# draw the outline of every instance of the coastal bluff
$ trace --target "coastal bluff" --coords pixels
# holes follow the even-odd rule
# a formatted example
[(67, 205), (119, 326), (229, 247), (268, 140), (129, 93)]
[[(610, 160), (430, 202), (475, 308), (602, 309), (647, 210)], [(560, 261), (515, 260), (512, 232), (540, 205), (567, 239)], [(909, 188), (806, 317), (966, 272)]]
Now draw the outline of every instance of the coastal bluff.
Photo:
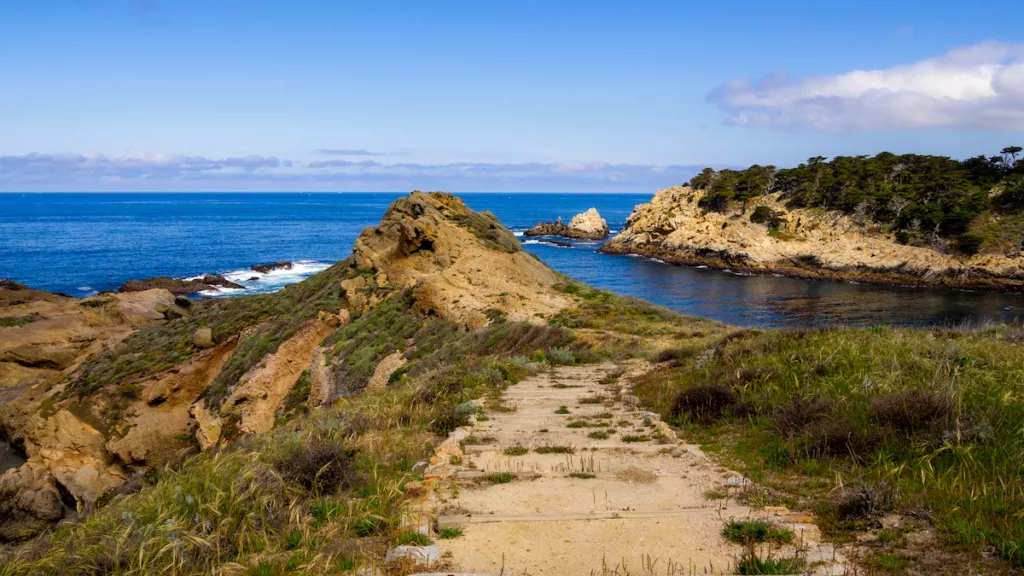
[(779, 193), (768, 194), (724, 212), (710, 211), (698, 205), (703, 193), (686, 185), (659, 190), (648, 203), (636, 206), (622, 231), (603, 245), (599, 251), (610, 254), (632, 254), (655, 258), (669, 263), (723, 269), (741, 273), (776, 274), (808, 279), (827, 279), (893, 285), (999, 291), (1018, 291), (1024, 288), (1024, 259), (1000, 253), (981, 253), (970, 255), (928, 247), (900, 244), (893, 233), (844, 213), (817, 209), (788, 207)]

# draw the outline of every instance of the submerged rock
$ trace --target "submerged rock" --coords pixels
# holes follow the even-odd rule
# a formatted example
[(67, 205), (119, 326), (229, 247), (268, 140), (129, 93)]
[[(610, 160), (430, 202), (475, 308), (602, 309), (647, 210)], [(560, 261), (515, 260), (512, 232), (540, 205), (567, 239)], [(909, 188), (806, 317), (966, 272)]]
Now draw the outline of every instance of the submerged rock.
[(251, 270), (262, 273), (267, 273), (276, 270), (291, 270), (293, 267), (293, 262), (279, 261), (272, 263), (255, 265), (251, 267)]
[(176, 295), (190, 295), (219, 288), (244, 289), (244, 287), (221, 276), (207, 274), (197, 279), (178, 279), (160, 276), (143, 280), (129, 280), (119, 287), (118, 292), (136, 292), (159, 288), (167, 290)]
[(607, 223), (594, 207), (590, 209), (573, 217), (567, 225), (562, 222), (561, 217), (557, 218), (555, 222), (541, 222), (525, 232), (524, 236), (559, 236), (576, 239), (587, 240), (601, 240), (609, 236), (609, 229)]

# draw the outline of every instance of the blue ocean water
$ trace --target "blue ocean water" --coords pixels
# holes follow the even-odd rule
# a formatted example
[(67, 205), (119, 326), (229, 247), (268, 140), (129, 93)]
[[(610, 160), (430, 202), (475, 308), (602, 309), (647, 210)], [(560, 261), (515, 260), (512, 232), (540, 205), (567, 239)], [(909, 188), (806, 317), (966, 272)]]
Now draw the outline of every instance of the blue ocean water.
[[(189, 277), (206, 273), (222, 273), (246, 286), (245, 293), (275, 290), (347, 257), (361, 229), (377, 223), (389, 204), (401, 194), (373, 193), (311, 194), (235, 193), (165, 193), (129, 194), (77, 193), (73, 194), (0, 194), (0, 278), (8, 277), (31, 286), (81, 296), (117, 288), (123, 281), (158, 276)], [(597, 242), (577, 242), (569, 249), (526, 240), (523, 245), (556, 269), (591, 285), (659, 303), (679, 311), (742, 326), (785, 327), (834, 324), (870, 325), (879, 323), (926, 324), (970, 322), (985, 319), (1014, 322), (1024, 308), (1024, 297), (1017, 295), (893, 288), (765, 276), (742, 276), (720, 271), (673, 266), (642, 258), (596, 254)], [(520, 232), (541, 220), (566, 219), (590, 207), (596, 207), (614, 231), (622, 228), (634, 205), (648, 201), (651, 194), (513, 194), (462, 194), (472, 209), (493, 211), (509, 229)], [(298, 263), (294, 269), (262, 275), (249, 270), (251, 265), (284, 260)]]

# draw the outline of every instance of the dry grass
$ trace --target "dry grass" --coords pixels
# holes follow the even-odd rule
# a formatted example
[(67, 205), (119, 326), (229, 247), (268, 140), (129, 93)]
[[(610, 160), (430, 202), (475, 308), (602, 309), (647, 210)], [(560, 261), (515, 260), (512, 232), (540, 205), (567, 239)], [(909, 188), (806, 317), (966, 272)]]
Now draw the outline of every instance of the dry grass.
[[(666, 367), (634, 380), (634, 393), (665, 416), (666, 420), (684, 427), (689, 438), (724, 456), (730, 466), (806, 507), (817, 508), (826, 534), (843, 540), (868, 515), (887, 510), (931, 515), (943, 541), (968, 549), (987, 544), (1012, 564), (1024, 565), (1024, 527), (1013, 514), (1024, 507), (1024, 447), (1019, 440), (1020, 422), (1024, 421), (1024, 396), (1015, 391), (1015, 383), (1024, 381), (1024, 352), (1018, 344), (1019, 331), (1013, 327), (995, 326), (982, 329), (834, 329), (738, 333), (679, 365)], [(865, 486), (860, 496), (845, 488), (851, 485)]]

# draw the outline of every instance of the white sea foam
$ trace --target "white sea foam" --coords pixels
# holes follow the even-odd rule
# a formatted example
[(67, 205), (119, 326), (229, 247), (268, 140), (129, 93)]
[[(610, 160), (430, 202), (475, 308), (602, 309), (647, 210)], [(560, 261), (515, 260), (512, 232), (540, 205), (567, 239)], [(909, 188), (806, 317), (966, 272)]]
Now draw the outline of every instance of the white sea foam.
[(660, 259), (656, 258), (649, 258), (649, 262), (650, 261), (658, 263), (665, 264), (666, 262)]
[(706, 269), (709, 268), (705, 265), (699, 265), (694, 268), (701, 269)]
[(522, 242), (523, 245), (542, 245), (540, 244), (546, 245), (557, 248), (564, 248), (571, 249), (573, 246), (562, 246), (549, 242), (541, 240), (527, 240)]
[(214, 289), (201, 292), (202, 296), (220, 297), (272, 292), (279, 290), (287, 285), (299, 282), (329, 267), (332, 263), (312, 260), (299, 260), (292, 263), (291, 269), (274, 269), (264, 273), (247, 268), (225, 272), (219, 275), (230, 281), (244, 287), (240, 289), (236, 288), (216, 287)]

